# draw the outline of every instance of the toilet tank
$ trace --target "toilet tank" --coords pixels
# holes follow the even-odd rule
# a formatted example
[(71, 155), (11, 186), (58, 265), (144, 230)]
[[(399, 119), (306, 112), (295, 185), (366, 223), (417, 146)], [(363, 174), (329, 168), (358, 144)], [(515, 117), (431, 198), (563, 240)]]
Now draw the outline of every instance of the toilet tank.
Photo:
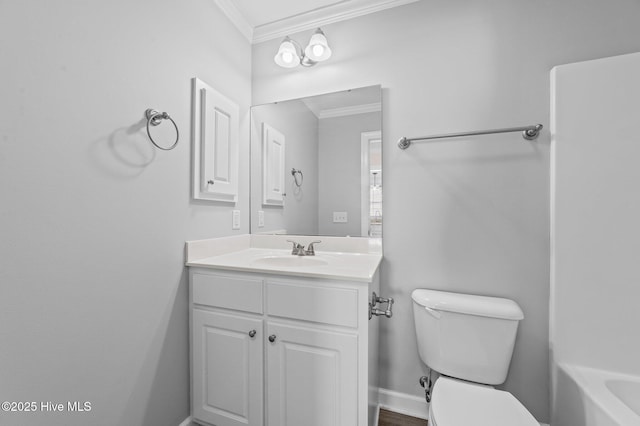
[(514, 301), (507, 299), (447, 292), (425, 289), (416, 289), (412, 293), (415, 327), (420, 357), (426, 365), (442, 374), (461, 379), (484, 384), (495, 385), (503, 383), (506, 379), (513, 351), (519, 321), (524, 318), (522, 310)]

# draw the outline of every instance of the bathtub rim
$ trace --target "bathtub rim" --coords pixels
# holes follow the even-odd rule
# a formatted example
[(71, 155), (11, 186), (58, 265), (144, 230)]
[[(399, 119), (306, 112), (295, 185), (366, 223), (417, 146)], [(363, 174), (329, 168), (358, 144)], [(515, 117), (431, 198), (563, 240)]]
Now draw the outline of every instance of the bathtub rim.
[(590, 367), (575, 364), (561, 363), (557, 363), (558, 367), (564, 371), (575, 383), (586, 398), (614, 421), (621, 425), (636, 426), (640, 425), (640, 416), (637, 414), (613, 393), (606, 385), (606, 381), (611, 379), (635, 382), (640, 384), (640, 376), (633, 375)]

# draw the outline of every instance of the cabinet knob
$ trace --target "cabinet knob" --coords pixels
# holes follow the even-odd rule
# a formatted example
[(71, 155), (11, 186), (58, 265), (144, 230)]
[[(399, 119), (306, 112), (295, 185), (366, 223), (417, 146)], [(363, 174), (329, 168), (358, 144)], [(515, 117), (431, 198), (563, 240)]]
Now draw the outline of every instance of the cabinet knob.
[(256, 330), (251, 330), (251, 332), (250, 330), (248, 334), (251, 338), (255, 337), (256, 333), (257, 333)]
[(274, 343), (276, 339), (276, 335), (274, 333), (272, 336), (271, 334), (268, 338), (269, 341), (273, 343), (273, 341)]

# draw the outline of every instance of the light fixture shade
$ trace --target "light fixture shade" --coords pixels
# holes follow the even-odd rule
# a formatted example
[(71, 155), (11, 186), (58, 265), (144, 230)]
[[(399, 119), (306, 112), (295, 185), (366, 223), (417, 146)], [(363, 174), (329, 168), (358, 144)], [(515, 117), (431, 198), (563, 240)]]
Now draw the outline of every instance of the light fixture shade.
[(277, 54), (275, 55), (274, 60), (279, 66), (286, 68), (294, 68), (300, 64), (300, 57), (295, 46), (290, 38), (286, 37), (281, 43)]
[(320, 62), (329, 59), (332, 53), (331, 49), (329, 48), (327, 40), (324, 34), (320, 28), (318, 28), (311, 38), (306, 48), (304, 53), (306, 57), (316, 62)]

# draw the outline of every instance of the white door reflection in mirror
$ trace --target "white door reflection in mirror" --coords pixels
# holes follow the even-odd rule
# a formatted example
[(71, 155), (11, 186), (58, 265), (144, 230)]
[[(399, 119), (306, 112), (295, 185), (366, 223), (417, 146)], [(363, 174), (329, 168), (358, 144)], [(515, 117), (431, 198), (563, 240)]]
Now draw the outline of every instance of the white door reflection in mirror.
[(371, 132), (362, 132), (361, 138), (361, 235), (378, 238), (382, 236), (382, 173), (381, 150), (381, 131), (373, 131)]
[(263, 123), (263, 169), (263, 174), (262, 178), (263, 182), (263, 205), (283, 206), (284, 202), (285, 190), (284, 186), (285, 166), (285, 136), (280, 132), (266, 123)]

